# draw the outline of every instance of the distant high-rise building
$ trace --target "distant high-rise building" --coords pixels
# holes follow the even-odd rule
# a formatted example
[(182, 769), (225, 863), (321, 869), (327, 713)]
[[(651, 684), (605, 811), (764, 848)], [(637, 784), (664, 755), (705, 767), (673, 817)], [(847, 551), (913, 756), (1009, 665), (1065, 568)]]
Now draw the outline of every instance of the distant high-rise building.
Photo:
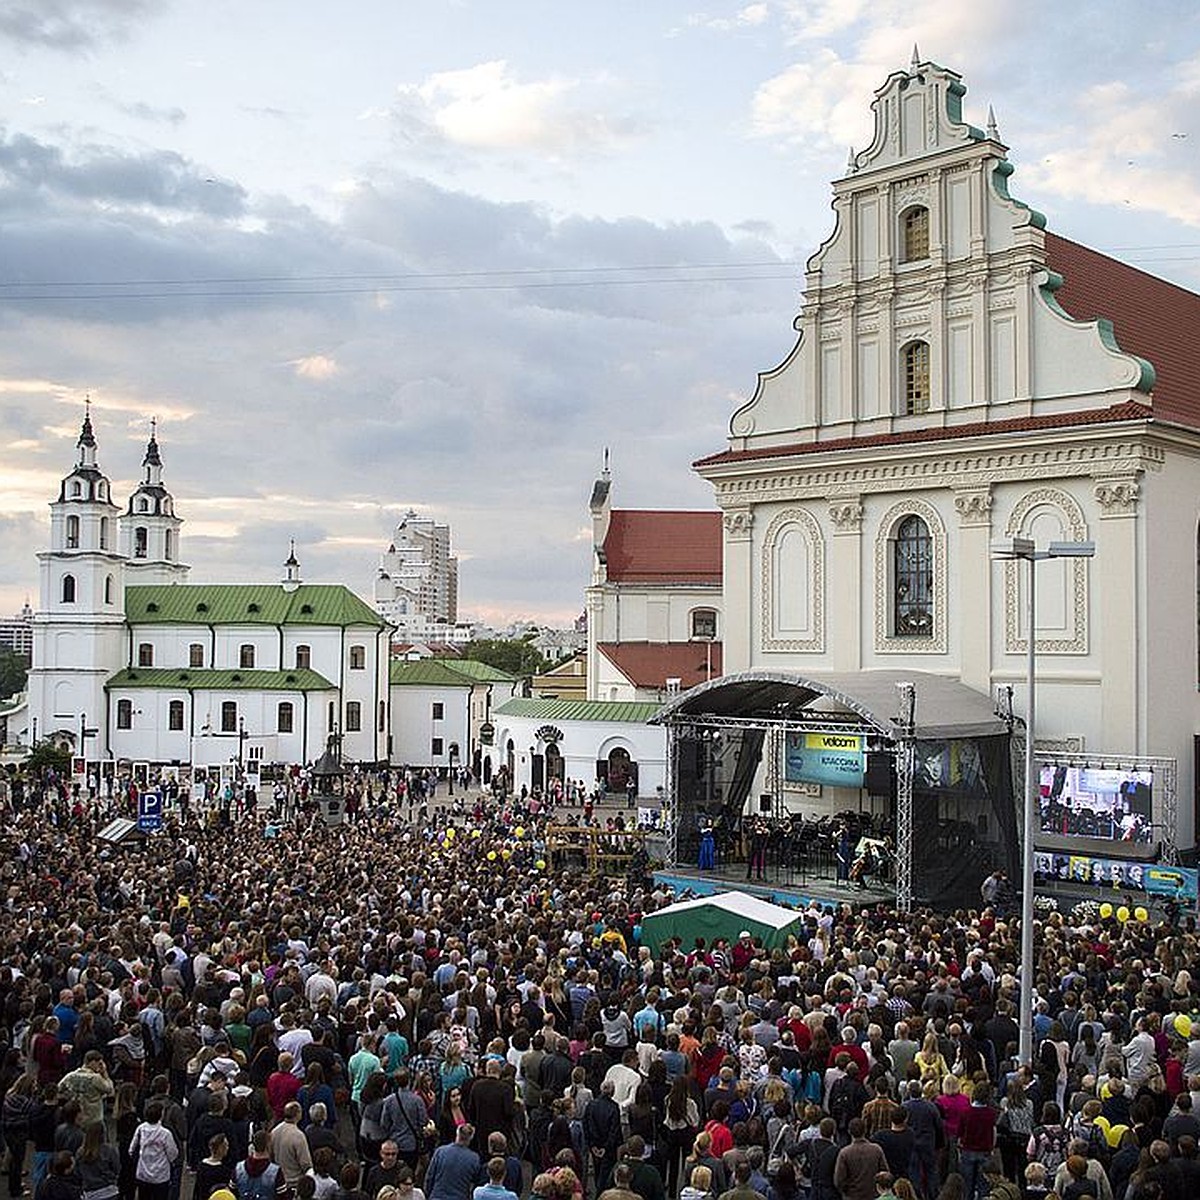
[(0, 647), (14, 651), (28, 659), (32, 656), (33, 634), (33, 610), (27, 600), (21, 611), (12, 618), (0, 620)]
[(450, 527), (409, 511), (395, 528), (392, 541), (381, 558), (374, 586), (374, 600), (377, 611), (403, 631), (410, 625), (436, 623), (452, 625), (457, 621), (457, 558), (452, 555)]

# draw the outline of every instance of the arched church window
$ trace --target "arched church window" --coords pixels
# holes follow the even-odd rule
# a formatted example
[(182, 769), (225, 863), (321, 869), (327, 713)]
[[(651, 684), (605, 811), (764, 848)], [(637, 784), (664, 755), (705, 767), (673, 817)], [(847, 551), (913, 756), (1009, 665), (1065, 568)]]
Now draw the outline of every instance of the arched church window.
[(138, 666), (146, 668), (153, 667), (154, 660), (153, 645), (150, 643), (140, 643), (138, 647)]
[(114, 584), (112, 575), (107, 575), (105, 579), (104, 588), (104, 603), (107, 605), (112, 605), (114, 601)]
[(905, 346), (902, 353), (903, 359), (904, 410), (906, 415), (913, 415), (927, 412), (930, 405), (930, 349), (928, 343), (921, 341), (914, 341)]
[(914, 206), (905, 211), (901, 218), (902, 236), (903, 262), (917, 261), (929, 258), (929, 210), (922, 206)]
[(311, 646), (302, 644), (296, 647), (295, 662), (296, 669), (311, 669)]
[(74, 603), (76, 599), (76, 581), (73, 575), (67, 574), (62, 578), (61, 593), (61, 599), (63, 603)]
[(349, 665), (351, 670), (361, 670), (365, 669), (365, 664), (366, 654), (364, 645), (354, 645), (350, 647), (349, 656)]
[(140, 513), (144, 513), (148, 512), (148, 500), (144, 497), (140, 497), (137, 502), (137, 511)]
[(914, 515), (904, 518), (897, 529), (893, 547), (893, 635), (897, 637), (932, 637), (934, 632), (933, 591), (933, 566), (932, 541), (928, 527), (922, 518)]
[(221, 731), (225, 733), (237, 732), (237, 704), (233, 701), (224, 701), (221, 706)]
[(347, 732), (356, 732), (361, 731), (361, 703), (357, 701), (350, 701), (346, 703), (345, 718), (345, 724)]
[(174, 554), (174, 534), (172, 530), (166, 530), (164, 536), (164, 558), (168, 561), (173, 560)]
[(132, 701), (128, 699), (121, 699), (117, 701), (116, 716), (116, 728), (122, 730), (129, 730), (132, 726)]
[(134, 558), (146, 558), (148, 553), (148, 529), (140, 526), (135, 528), (134, 533)]
[(169, 702), (168, 717), (168, 728), (172, 731), (182, 731), (184, 727), (184, 704), (182, 700), (173, 700)]
[(103, 550), (108, 549), (109, 529), (109, 519), (103, 516), (100, 521), (99, 530), (99, 548)]
[(71, 549), (77, 549), (79, 546), (80, 534), (80, 523), (78, 515), (69, 515), (66, 520), (66, 548)]
[(79, 498), (82, 494), (82, 484), (77, 480), (72, 482), (70, 493), (73, 498)]
[(239, 667), (246, 669), (253, 669), (255, 665), (255, 646), (252, 644), (241, 644), (239, 654)]
[(277, 731), (284, 734), (293, 732), (294, 722), (294, 710), (292, 702), (288, 701), (278, 703), (277, 714)]
[(204, 668), (204, 647), (202, 643), (192, 643), (189, 647), (189, 667), (194, 668)]

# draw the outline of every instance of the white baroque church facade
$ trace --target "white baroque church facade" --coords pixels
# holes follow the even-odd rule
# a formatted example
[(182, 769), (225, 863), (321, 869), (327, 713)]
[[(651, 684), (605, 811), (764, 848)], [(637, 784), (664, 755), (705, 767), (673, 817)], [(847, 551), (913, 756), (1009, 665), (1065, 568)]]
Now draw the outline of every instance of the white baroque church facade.
[[(1175, 763), (1179, 846), (1192, 845), (1200, 705), (1196, 596), (1197, 532), (1200, 527), (1200, 297), (1047, 231), (1044, 218), (1009, 193), (1012, 166), (991, 114), (983, 130), (963, 120), (961, 77), (915, 55), (910, 69), (893, 73), (875, 95), (875, 137), (833, 185), (834, 229), (808, 263), (796, 345), (731, 418), (727, 448), (696, 463), (723, 513), (723, 642), (725, 674), (776, 670), (813, 675), (899, 668), (951, 677), (990, 697), (1011, 688), (1015, 715), (1023, 712), (1027, 638), (1034, 636), (1039, 680), (1035, 748), (1101, 764), (1157, 757)], [(1095, 556), (1038, 563), (1036, 630), (1025, 625), (1029, 564), (995, 561), (992, 544), (1010, 538), (1095, 543)]]
[(143, 477), (123, 511), (117, 507), (110, 482), (98, 465), (95, 433), (89, 411), (83, 422), (74, 466), (51, 505), (50, 547), (40, 554), (40, 603), (33, 622), (33, 662), (28, 681), (29, 726), (33, 740), (53, 738), (90, 764), (246, 766), (254, 762), (305, 763), (321, 755), (331, 732), (341, 734), (343, 755), (352, 761), (379, 762), (388, 758), (390, 734), (388, 663), (391, 626), (345, 586), (305, 584), (293, 549), (280, 582), (272, 584), (192, 584), (180, 553), (180, 518), (164, 485), (158, 437), (152, 432), (143, 461)]

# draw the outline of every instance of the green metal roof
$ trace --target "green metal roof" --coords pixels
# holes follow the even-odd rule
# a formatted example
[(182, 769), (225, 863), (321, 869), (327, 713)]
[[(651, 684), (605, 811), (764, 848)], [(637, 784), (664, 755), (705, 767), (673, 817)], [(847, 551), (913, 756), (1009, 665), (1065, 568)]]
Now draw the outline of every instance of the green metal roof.
[(245, 690), (309, 692), (335, 690), (335, 685), (315, 670), (298, 668), (284, 671), (237, 669), (165, 668), (124, 668), (107, 681), (106, 688), (162, 688), (224, 691)]
[(519, 677), (486, 663), (475, 660), (465, 659), (442, 659), (443, 664), (460, 674), (465, 675), (479, 682), (516, 682)]
[(469, 689), (479, 682), (438, 659), (422, 659), (411, 661), (391, 661), (389, 674), (390, 684), (398, 686), (430, 686)]
[(384, 627), (386, 621), (344, 585), (303, 584), (289, 593), (280, 584), (260, 585), (176, 585), (136, 585), (125, 588), (126, 620), (132, 624), (202, 624), (323, 625), (343, 627), (354, 625)]
[(553, 721), (588, 721), (634, 723), (647, 723), (663, 706), (653, 702), (627, 701), (599, 701), (566, 699), (514, 698), (494, 709), (494, 715)]

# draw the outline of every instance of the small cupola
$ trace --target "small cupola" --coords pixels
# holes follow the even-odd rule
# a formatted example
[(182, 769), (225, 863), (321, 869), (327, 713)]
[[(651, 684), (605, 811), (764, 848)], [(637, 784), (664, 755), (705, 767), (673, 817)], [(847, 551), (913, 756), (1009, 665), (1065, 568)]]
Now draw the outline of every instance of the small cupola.
[(290, 542), (290, 550), (289, 555), (284, 564), (284, 576), (281, 582), (285, 592), (294, 592), (301, 584), (300, 564), (296, 556), (294, 538)]

